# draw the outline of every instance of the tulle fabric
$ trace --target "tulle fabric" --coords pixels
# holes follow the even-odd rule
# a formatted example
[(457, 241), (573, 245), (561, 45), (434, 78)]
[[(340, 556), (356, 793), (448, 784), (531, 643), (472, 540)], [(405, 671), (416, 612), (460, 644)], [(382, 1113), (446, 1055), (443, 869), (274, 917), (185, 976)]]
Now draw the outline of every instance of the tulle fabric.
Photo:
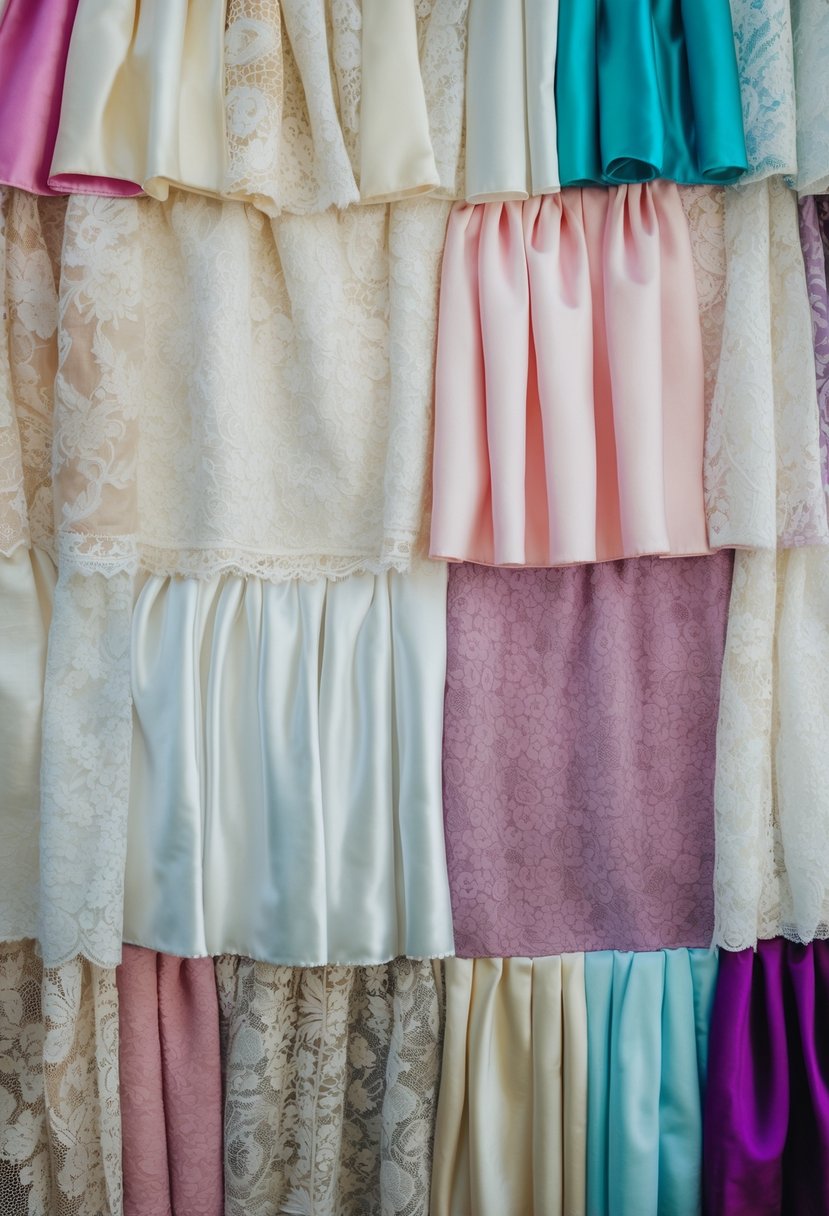
[(728, 0), (631, 0), (621, 5), (611, 0), (586, 3), (581, 0), (559, 0), (556, 94), (559, 166), (562, 185), (639, 182), (665, 177), (682, 183), (735, 181), (747, 167), (739, 84)]
[(829, 1060), (825, 1032), (829, 1010), (829, 943), (819, 941), (805, 947), (777, 939), (759, 943), (756, 951), (722, 952), (710, 1036), (709, 1077), (705, 1110), (705, 1209), (709, 1216), (814, 1216), (829, 1209)]
[(124, 1216), (156, 1216), (162, 1212), (175, 1212), (177, 1216), (223, 1216), (222, 1095), (218, 997), (212, 960), (184, 960), (126, 946), (116, 975), (119, 1001), (119, 1060), (123, 1164)]
[(704, 424), (704, 365), (688, 224), (675, 185), (661, 183), (604, 190), (570, 190), (540, 200), (453, 208), (443, 259), (436, 373), (434, 477), (431, 553), (436, 557), (501, 565), (551, 566), (650, 554), (693, 554), (707, 551), (702, 475)]
[(665, 950), (652, 953), (625, 954), (601, 952), (584, 955), (587, 1025), (588, 1095), (587, 1154), (587, 1210), (590, 1216), (653, 1216), (698, 1216), (702, 1208), (702, 1175), (703, 1105), (707, 1075), (714, 1070), (708, 1063), (709, 1028), (717, 974), (717, 954), (702, 950)]
[(290, 965), (382, 963), (398, 955), (429, 957), (452, 953), (453, 940), (442, 826), (441, 735), (445, 655), (445, 567), (431, 565), (405, 576), (357, 576), (339, 583), (271, 584), (229, 577), (209, 581), (148, 579), (138, 597), (132, 624), (132, 693), (135, 721), (127, 851), (124, 935), (127, 941), (181, 955), (234, 953)]
[(518, 199), (555, 192), (559, 189), (556, 134), (555, 80), (558, 0), (524, 0), (508, 5), (497, 0), (470, 0), (466, 76), (466, 199), (471, 202)]
[(587, 1070), (587, 1011), (585, 1003), (584, 956), (576, 954), (552, 958), (446, 960), (446, 1020), (430, 1214), (436, 1216), (529, 1216), (586, 1216), (585, 1189), (588, 1079)]

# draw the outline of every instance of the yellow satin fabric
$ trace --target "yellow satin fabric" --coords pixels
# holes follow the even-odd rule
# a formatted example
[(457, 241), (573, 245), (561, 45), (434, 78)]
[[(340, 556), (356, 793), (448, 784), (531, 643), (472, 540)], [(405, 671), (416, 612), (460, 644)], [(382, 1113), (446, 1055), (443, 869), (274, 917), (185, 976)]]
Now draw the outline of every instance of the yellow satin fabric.
[(450, 959), (445, 962), (446, 1016), (442, 1077), (436, 1128), (430, 1216), (585, 1216), (587, 1097), (587, 1024), (583, 954), (536, 959)]

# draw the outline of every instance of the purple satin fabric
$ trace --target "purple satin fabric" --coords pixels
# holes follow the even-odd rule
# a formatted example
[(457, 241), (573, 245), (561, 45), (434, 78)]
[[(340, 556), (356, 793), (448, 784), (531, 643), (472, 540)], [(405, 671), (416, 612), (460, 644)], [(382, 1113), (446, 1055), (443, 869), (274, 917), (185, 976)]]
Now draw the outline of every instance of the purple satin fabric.
[(829, 943), (820, 941), (804, 946), (775, 939), (759, 942), (757, 951), (720, 952), (719, 973), (711, 1026), (704, 1131), (705, 1216), (825, 1216), (829, 1208)]
[(802, 198), (799, 204), (801, 245), (803, 252), (811, 309), (817, 383), (823, 484), (829, 491), (829, 231), (829, 197), (809, 197)]
[(469, 565), (450, 566), (444, 748), (445, 827), (457, 955), (463, 956), (541, 956), (581, 950), (642, 950), (709, 946), (713, 930), (714, 759), (719, 690), (731, 572), (730, 553), (695, 558), (648, 558), (548, 570), (508, 570)]

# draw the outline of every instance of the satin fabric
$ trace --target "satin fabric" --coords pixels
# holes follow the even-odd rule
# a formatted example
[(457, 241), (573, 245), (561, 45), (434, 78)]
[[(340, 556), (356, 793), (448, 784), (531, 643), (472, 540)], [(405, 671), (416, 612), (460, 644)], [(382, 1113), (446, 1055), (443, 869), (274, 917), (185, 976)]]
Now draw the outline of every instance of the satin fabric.
[(605, 182), (640, 182), (664, 177), (683, 183), (734, 182), (747, 168), (740, 90), (728, 0), (559, 0), (556, 94), (559, 172), (563, 186)]
[(39, 769), (41, 746), (41, 720), (47, 637), (56, 575), (53, 561), (41, 551), (18, 548), (12, 556), (0, 557), (0, 769), (2, 789), (0, 811), (0, 940), (12, 941), (37, 935), (38, 886)]
[(355, 576), (345, 581), (272, 584), (229, 576), (203, 581), (148, 578), (138, 597), (132, 626), (132, 688), (135, 718), (126, 871), (124, 940), (181, 955), (232, 953), (289, 965), (381, 963), (398, 955), (429, 957), (453, 953), (453, 938), (443, 838), (441, 787), (441, 723), (445, 661), (446, 568), (431, 564), (410, 575)]
[(625, 954), (602, 952), (584, 955), (588, 1052), (587, 1204), (588, 1216), (699, 1216), (701, 1209), (702, 1102), (706, 1083), (709, 1027), (717, 973), (717, 954), (701, 950), (668, 950), (654, 953)]
[(517, 199), (554, 192), (559, 189), (556, 130), (555, 79), (558, 0), (471, 0), (469, 8), (466, 78), (466, 199), (471, 202)]
[(124, 1216), (155, 1216), (164, 1211), (179, 1216), (224, 1216), (222, 1149), (222, 1066), (219, 1037), (219, 1005), (213, 963), (208, 959), (182, 960), (127, 946), (116, 974), (119, 1003), (119, 1052), (121, 1124), (123, 1139)]
[(360, 114), (360, 193), (363, 202), (382, 202), (430, 192), (441, 185), (430, 138), (429, 123), (418, 54), (418, 40), (414, 0), (362, 0), (362, 68)]
[(60, 121), (49, 180), (52, 190), (99, 193), (95, 177), (104, 174), (119, 181), (106, 193), (137, 194), (142, 188), (155, 198), (167, 199), (170, 185), (217, 195), (223, 190), (225, 161), (223, 37), (226, 0), (80, 0), (68, 55)]
[(690, 554), (708, 552), (703, 494), (704, 374), (700, 326), (688, 225), (676, 185), (660, 183), (603, 190), (572, 190), (523, 204), (456, 205), (450, 216), (442, 271), (435, 390), (435, 430), (431, 554), (435, 557), (500, 565), (550, 566), (652, 554)]
[(443, 1061), (435, 1140), (430, 1216), (586, 1216), (585, 1179), (587, 1108), (587, 1013), (585, 1005), (584, 956), (576, 954), (547, 958), (451, 960), (445, 961), (446, 1013)]
[(829, 943), (822, 941), (805, 946), (774, 938), (737, 953), (720, 952), (720, 969), (711, 1029), (709, 1080), (705, 1109), (705, 1192), (707, 1216), (817, 1216), (829, 1210), (829, 1050), (825, 1033), (829, 1014)]

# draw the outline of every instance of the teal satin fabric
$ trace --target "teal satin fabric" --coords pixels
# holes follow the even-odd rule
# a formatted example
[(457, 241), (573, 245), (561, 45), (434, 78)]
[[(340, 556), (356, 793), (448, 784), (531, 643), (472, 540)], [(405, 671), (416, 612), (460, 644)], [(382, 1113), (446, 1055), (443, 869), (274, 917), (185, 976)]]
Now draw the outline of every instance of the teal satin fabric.
[(728, 0), (560, 0), (556, 78), (559, 171), (562, 185), (642, 182), (664, 177), (682, 183), (723, 183), (736, 180), (747, 168), (740, 90)]
[(717, 955), (706, 950), (676, 950), (641, 953), (598, 952), (585, 954), (588, 1052), (587, 1209), (590, 1216), (625, 1216), (633, 1212), (663, 1216), (699, 1216), (701, 1209), (702, 1109), (707, 1061), (709, 1027), (718, 966)]

